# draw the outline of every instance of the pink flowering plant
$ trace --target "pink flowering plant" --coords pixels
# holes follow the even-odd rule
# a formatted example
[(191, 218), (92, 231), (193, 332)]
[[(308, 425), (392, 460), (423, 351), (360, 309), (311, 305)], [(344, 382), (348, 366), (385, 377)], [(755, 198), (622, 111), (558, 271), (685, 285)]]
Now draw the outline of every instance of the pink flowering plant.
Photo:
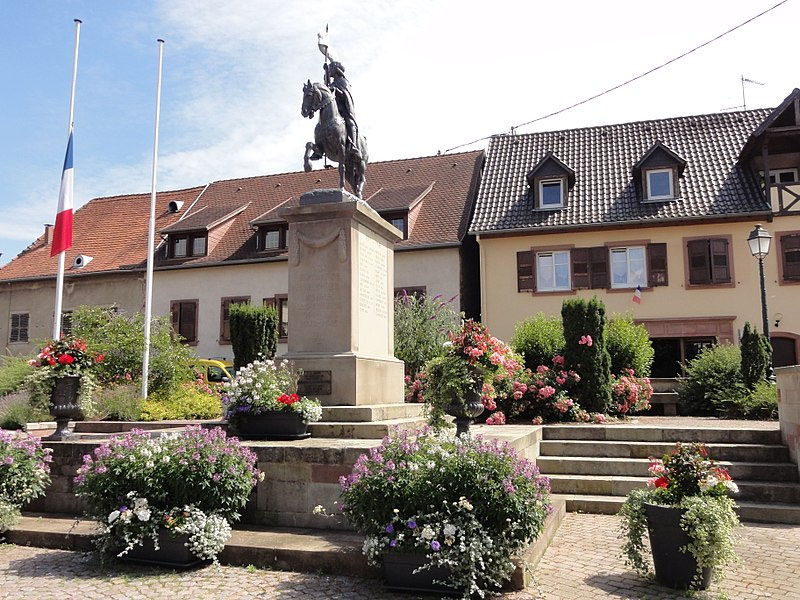
[(532, 462), (522, 458), (506, 443), (486, 440), (478, 436), (453, 439), (426, 429), (420, 432), (404, 431), (383, 440), (380, 446), (359, 457), (351, 474), (340, 479), (342, 487), (340, 510), (351, 524), (366, 536), (364, 552), (371, 564), (378, 565), (386, 553), (397, 551), (425, 554), (429, 560), (428, 565), (446, 567), (452, 575), (443, 584), (463, 594), (463, 598), (480, 597), (499, 588), (514, 570), (513, 558), (541, 533), (549, 508), (549, 482)]
[(633, 369), (625, 369), (620, 376), (611, 375), (611, 385), (612, 399), (617, 412), (622, 415), (651, 409), (650, 400), (653, 394), (653, 389), (648, 377), (637, 377)]
[(644, 540), (647, 524), (644, 503), (675, 507), (682, 509), (680, 526), (692, 541), (680, 551), (694, 555), (698, 565), (698, 572), (693, 584), (699, 583), (703, 568), (713, 568), (718, 578), (720, 568), (731, 564), (736, 558), (734, 550), (735, 528), (739, 525), (735, 503), (729, 496), (739, 491), (727, 470), (710, 458), (707, 447), (699, 443), (685, 444), (678, 442), (672, 451), (660, 459), (650, 458), (648, 488), (630, 491), (620, 513), (620, 537), (624, 539), (623, 552), (626, 562), (643, 575), (650, 573), (650, 561)]
[(77, 494), (87, 502), (89, 516), (98, 521), (102, 527), (99, 545), (101, 550), (122, 556), (149, 537), (158, 549), (158, 536), (161, 529), (173, 534), (188, 533), (191, 550), (200, 558), (215, 560), (230, 535), (230, 523), (236, 521), (252, 490), (262, 476), (256, 468), (256, 455), (234, 438), (228, 438), (221, 428), (207, 429), (192, 427), (181, 433), (152, 438), (147, 431), (135, 430), (107, 441), (85, 456), (76, 476)]
[(0, 430), (0, 534), (14, 525), (19, 516), (21, 507), (28, 502), (44, 494), (44, 490), (50, 482), (51, 449), (42, 447), (41, 442), (37, 437)]
[(483, 325), (470, 319), (465, 321), (459, 331), (450, 333), (444, 354), (429, 361), (425, 367), (425, 385), (415, 393), (423, 395), (427, 407), (429, 424), (438, 429), (447, 425), (445, 418), (445, 407), (452, 403), (463, 402), (469, 391), (479, 390), (485, 409), (496, 410), (495, 400), (500, 390), (511, 381), (515, 374), (521, 370), (521, 360), (507, 344), (492, 336)]

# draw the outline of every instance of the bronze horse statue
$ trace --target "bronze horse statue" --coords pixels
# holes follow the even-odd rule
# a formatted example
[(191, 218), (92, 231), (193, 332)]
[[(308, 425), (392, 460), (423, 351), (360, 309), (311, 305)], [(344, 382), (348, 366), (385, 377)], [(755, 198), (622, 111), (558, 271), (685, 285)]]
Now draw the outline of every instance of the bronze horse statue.
[(359, 199), (362, 195), (368, 158), (366, 140), (362, 135), (358, 134), (358, 146), (361, 156), (346, 151), (347, 139), (346, 124), (338, 109), (334, 93), (322, 83), (312, 83), (308, 80), (303, 89), (304, 96), (301, 111), (302, 116), (310, 119), (319, 111), (319, 119), (314, 132), (314, 142), (307, 142), (304, 160), (304, 171), (312, 171), (311, 160), (318, 160), (324, 156), (338, 164), (340, 188), (344, 189), (346, 181)]

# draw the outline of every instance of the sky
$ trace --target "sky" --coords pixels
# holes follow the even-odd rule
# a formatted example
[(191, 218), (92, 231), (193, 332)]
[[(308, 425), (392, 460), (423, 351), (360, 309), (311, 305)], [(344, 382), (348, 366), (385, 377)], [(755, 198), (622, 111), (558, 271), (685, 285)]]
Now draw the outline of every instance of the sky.
[[(331, 45), (346, 69), (353, 91), (360, 131), (369, 139), (370, 161), (427, 156), (491, 134), (498, 134), (610, 88), (688, 51), (777, 4), (781, 0), (672, 0), (668, 2), (565, 0), (557, 2), (502, 0), (475, 2), (471, 0), (138, 0), (131, 2), (100, 2), (89, 0), (40, 0), (34, 3), (3, 1), (5, 31), (0, 43), (0, 67), (5, 79), (0, 101), (2, 124), (0, 150), (0, 266), (13, 258), (42, 233), (44, 224), (54, 222), (67, 135), (75, 17), (82, 20), (75, 107), (75, 208), (96, 197), (149, 192), (151, 184), (158, 38), (165, 39), (157, 185), (159, 190), (182, 189), (218, 180), (300, 170), (306, 142), (313, 138), (313, 123), (299, 115), (304, 81), (321, 81), (323, 58), (317, 47), (317, 33), (329, 25)], [(715, 42), (631, 84), (563, 114), (517, 129), (522, 133), (717, 112), (743, 106), (741, 76), (764, 84), (746, 83), (746, 108), (776, 107), (800, 82), (796, 67), (796, 30), (800, 15), (800, 0), (792, 0)], [(487, 147), (484, 140), (458, 151)]]

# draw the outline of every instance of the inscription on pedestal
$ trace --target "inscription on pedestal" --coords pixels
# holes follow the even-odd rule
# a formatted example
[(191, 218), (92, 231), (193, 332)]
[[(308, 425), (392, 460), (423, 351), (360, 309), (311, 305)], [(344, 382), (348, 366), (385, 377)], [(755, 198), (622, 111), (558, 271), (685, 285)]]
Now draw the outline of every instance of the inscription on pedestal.
[(298, 382), (297, 393), (302, 396), (331, 395), (332, 372), (329, 370), (305, 370), (301, 375)]
[(359, 304), (359, 312), (384, 318), (388, 316), (387, 267), (388, 256), (386, 248), (379, 242), (368, 236), (364, 236), (360, 239), (358, 260), (359, 266), (358, 298)]

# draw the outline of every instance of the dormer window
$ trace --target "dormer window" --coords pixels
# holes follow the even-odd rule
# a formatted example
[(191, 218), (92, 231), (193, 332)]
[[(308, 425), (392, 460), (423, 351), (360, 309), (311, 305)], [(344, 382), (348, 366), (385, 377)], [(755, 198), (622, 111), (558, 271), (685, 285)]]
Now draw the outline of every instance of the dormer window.
[(675, 197), (673, 180), (674, 172), (672, 168), (663, 168), (659, 169), (650, 169), (645, 171), (646, 175), (646, 196), (647, 200), (659, 200), (672, 199)]
[(380, 214), (385, 220), (402, 232), (403, 236), (402, 240), (408, 239), (408, 212), (391, 212), (391, 213)]
[(568, 193), (575, 185), (575, 172), (551, 152), (547, 152), (544, 156), (531, 170), (526, 177), (532, 193), (534, 209), (543, 210), (550, 210), (565, 207)]
[(205, 256), (207, 252), (207, 232), (203, 232), (180, 234), (173, 234), (169, 236), (169, 258), (184, 258)]
[(561, 208), (564, 204), (563, 183), (563, 179), (544, 179), (539, 181), (539, 208)]
[(287, 249), (287, 241), (288, 225), (272, 225), (259, 227), (257, 235), (257, 248), (261, 251), (278, 251)]

